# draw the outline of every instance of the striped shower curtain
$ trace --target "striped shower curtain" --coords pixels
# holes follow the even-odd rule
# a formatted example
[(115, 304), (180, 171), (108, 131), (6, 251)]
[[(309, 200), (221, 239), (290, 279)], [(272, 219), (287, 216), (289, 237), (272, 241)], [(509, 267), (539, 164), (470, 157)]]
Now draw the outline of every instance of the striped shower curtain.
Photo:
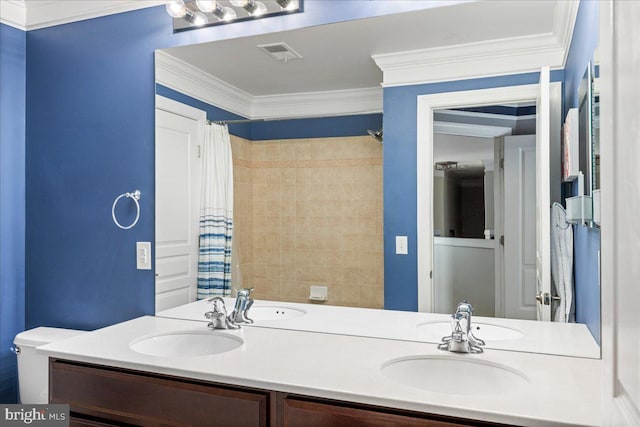
[(197, 299), (203, 299), (215, 296), (229, 296), (231, 291), (232, 234), (233, 228), (233, 174), (232, 155), (229, 134), (226, 125), (213, 124), (205, 126), (205, 140), (203, 146), (202, 188), (200, 209), (198, 277), (197, 294)]

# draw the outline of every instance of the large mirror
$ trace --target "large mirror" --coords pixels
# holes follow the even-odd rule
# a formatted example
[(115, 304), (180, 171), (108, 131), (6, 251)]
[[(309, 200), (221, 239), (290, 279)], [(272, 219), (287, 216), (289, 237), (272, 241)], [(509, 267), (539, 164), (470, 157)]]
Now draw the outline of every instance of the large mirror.
[[(416, 37), (418, 29), (436, 23), (455, 11), (426, 10), (163, 50), (156, 53), (157, 109), (156, 124), (157, 139), (179, 137), (185, 142), (183, 151), (156, 146), (156, 194), (157, 311), (195, 300), (194, 278), (184, 273), (197, 248), (197, 217), (194, 212), (200, 189), (189, 181), (197, 174), (199, 147), (188, 145), (199, 138), (197, 126), (185, 131), (180, 127), (209, 120), (223, 122), (228, 126), (233, 157), (234, 215), (232, 269), (233, 288), (253, 286), (255, 299), (385, 309), (383, 203), (383, 164), (387, 149), (383, 131), (382, 72), (371, 56), (420, 49), (446, 43), (446, 36)], [(450, 266), (456, 251), (477, 249), (484, 254), (500, 244), (501, 231), (513, 216), (496, 213), (495, 190), (505, 194), (503, 173), (497, 173), (510, 138), (519, 139), (518, 135), (535, 133), (536, 97), (513, 103), (463, 105), (436, 111), (436, 156), (432, 167), (434, 204), (441, 203), (433, 228), (435, 263)], [(478, 304), (480, 315), (535, 320), (529, 311), (525, 316), (509, 310), (503, 300), (496, 302), (497, 282), (494, 255), (490, 261), (472, 261), (466, 266), (483, 265), (494, 296)], [(445, 287), (436, 291), (436, 312), (451, 313), (460, 298), (483, 299)], [(476, 5), (455, 5), (457, 13), (492, 13), (492, 5), (482, 12)], [(482, 36), (484, 30), (478, 28), (457, 36), (459, 44)], [(276, 46), (280, 55), (299, 54), (303, 58), (282, 60), (259, 47)], [(445, 268), (433, 272), (442, 283), (459, 279), (445, 278)], [(527, 213), (518, 217), (519, 224), (531, 222)], [(522, 179), (530, 170), (509, 172)], [(396, 118), (384, 116), (384, 127)], [(475, 280), (471, 273), (461, 280)], [(178, 252), (176, 242), (185, 243)]]

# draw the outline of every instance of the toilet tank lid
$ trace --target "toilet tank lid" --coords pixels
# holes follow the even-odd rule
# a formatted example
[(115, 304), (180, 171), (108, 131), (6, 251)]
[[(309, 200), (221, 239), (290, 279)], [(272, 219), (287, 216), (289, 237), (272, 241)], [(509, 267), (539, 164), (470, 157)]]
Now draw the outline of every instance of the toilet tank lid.
[(16, 335), (14, 342), (15, 345), (30, 346), (36, 347), (50, 343), (73, 337), (86, 332), (86, 331), (46, 327), (39, 327), (22, 332)]

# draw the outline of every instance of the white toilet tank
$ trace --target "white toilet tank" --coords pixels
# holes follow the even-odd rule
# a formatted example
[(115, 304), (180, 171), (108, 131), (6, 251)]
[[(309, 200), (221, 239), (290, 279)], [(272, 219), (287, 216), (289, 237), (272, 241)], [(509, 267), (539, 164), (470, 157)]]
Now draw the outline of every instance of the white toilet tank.
[(17, 335), (14, 340), (17, 356), (20, 399), (21, 403), (26, 404), (44, 404), (48, 403), (48, 356), (36, 354), (36, 348), (43, 345), (72, 337), (84, 333), (83, 331), (45, 327), (40, 327), (22, 332)]

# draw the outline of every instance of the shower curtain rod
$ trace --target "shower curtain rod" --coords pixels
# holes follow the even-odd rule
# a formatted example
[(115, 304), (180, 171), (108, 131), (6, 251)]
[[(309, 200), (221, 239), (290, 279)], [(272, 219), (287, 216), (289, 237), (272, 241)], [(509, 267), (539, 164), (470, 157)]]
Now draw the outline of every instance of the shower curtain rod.
[(235, 119), (231, 120), (207, 120), (207, 124), (220, 124), (218, 125), (233, 124), (248, 123), (257, 122), (261, 122), (269, 120), (285, 120), (283, 119)]
[(207, 120), (208, 124), (213, 124), (213, 123), (222, 125), (227, 124), (234, 124), (251, 123), (272, 121), (276, 121), (293, 120), (309, 118), (321, 118), (319, 117), (289, 117), (287, 118), (272, 118), (250, 119), (243, 119), (221, 120), (213, 120), (215, 121)]
[[(219, 120), (207, 120), (207, 124), (222, 124), (220, 125), (229, 124), (253, 123), (260, 122), (281, 121), (290, 120), (313, 119), (325, 118), (338, 117), (342, 116), (305, 116), (303, 117), (294, 117), (272, 118), (246, 119)], [(376, 114), (374, 113), (358, 113), (353, 115), (370, 114)]]

